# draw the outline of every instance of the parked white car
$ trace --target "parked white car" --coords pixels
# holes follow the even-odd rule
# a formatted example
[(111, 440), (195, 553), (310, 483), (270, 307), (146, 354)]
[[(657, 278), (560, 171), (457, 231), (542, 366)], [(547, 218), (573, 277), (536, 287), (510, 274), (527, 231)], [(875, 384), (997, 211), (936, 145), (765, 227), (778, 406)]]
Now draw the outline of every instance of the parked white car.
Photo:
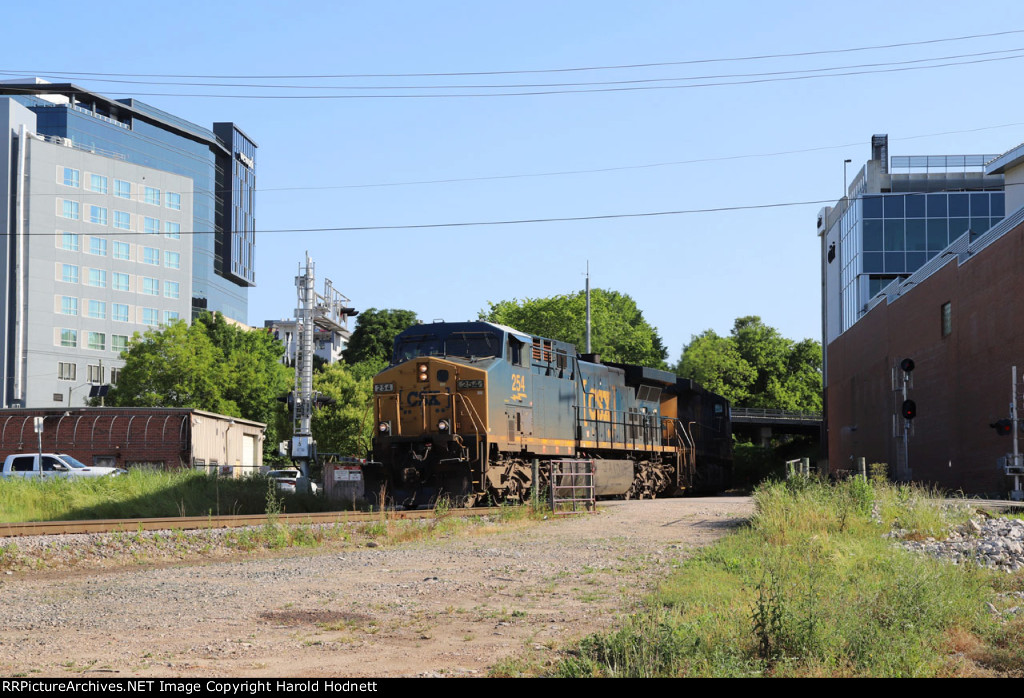
[(40, 454), (35, 454), (18, 454), (7, 456), (4, 462), (1, 475), (5, 477), (93, 477), (122, 475), (128, 471), (118, 468), (110, 467), (88, 466), (67, 454), (41, 453), (42, 463), (42, 472), (40, 472)]
[(311, 492), (313, 494), (317, 494), (318, 490), (316, 483), (301, 474), (300, 470), (294, 469), (287, 469), (285, 470), (275, 470), (267, 472), (267, 477), (275, 481), (278, 490), (290, 494)]

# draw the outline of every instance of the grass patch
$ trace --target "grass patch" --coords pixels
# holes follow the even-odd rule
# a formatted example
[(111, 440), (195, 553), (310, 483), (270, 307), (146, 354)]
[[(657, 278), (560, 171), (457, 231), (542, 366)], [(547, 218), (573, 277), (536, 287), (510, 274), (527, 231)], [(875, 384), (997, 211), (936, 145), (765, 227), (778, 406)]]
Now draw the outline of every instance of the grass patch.
[[(0, 522), (13, 522), (107, 518), (131, 518), (269, 513), (267, 491), (274, 483), (263, 476), (236, 479), (212, 477), (196, 470), (156, 471), (136, 469), (123, 476), (90, 478), (54, 478), (43, 480), (16, 477), (0, 478)], [(274, 495), (278, 513), (287, 512), (297, 513), (327, 510), (333, 504), (324, 498), (311, 495)]]
[(959, 566), (903, 551), (882, 534), (900, 528), (912, 537), (941, 536), (946, 529), (967, 519), (966, 509), (948, 509), (926, 490), (855, 479), (835, 485), (799, 479), (764, 485), (755, 493), (757, 511), (749, 526), (696, 554), (660, 586), (641, 611), (630, 616), (616, 632), (587, 637), (553, 668), (537, 671), (562, 676), (664, 677), (699, 676), (849, 676), (896, 677), (1019, 674), (1024, 666), (1024, 621), (1001, 622), (985, 608), (1003, 587), (1020, 585), (1006, 580), (1006, 575), (970, 566)]

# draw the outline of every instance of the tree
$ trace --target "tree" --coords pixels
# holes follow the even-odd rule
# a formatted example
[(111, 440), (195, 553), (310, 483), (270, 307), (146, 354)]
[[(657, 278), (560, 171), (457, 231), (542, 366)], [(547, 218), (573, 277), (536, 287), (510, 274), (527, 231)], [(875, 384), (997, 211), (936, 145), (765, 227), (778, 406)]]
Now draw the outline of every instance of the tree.
[(276, 398), (288, 391), (292, 383), (292, 373), (279, 362), (284, 350), (283, 345), (266, 332), (246, 329), (229, 323), (218, 313), (201, 315), (191, 326), (180, 320), (165, 327), (134, 336), (122, 358), (126, 359), (117, 384), (108, 394), (105, 403), (114, 406), (189, 407), (267, 423), (265, 446), (269, 448), (276, 446), (284, 429), (283, 408)]
[[(633, 299), (628, 295), (609, 290), (595, 289), (591, 292), (592, 337), (592, 351), (601, 355), (603, 360), (664, 368), (667, 351), (656, 329), (647, 322)], [(537, 299), (511, 300), (489, 304), (489, 310), (479, 312), (480, 319), (510, 326), (522, 332), (575, 344), (578, 351), (585, 351), (586, 312), (586, 294), (582, 292)]]
[(385, 365), (390, 361), (395, 336), (417, 322), (416, 313), (410, 310), (390, 309), (379, 310), (371, 308), (360, 313), (357, 319), (355, 329), (343, 353), (344, 361), (351, 366), (369, 360), (383, 361)]
[(334, 404), (315, 409), (311, 427), (319, 451), (323, 453), (338, 453), (345, 455), (365, 456), (369, 449), (373, 431), (372, 399), (373, 395), (372, 378), (377, 371), (372, 360), (355, 366), (349, 366), (342, 362), (326, 366), (314, 376), (314, 390), (334, 400)]
[(696, 380), (706, 387), (728, 398), (735, 406), (814, 411), (821, 411), (822, 369), (822, 352), (819, 342), (808, 339), (796, 342), (783, 337), (776, 329), (764, 324), (759, 316), (737, 318), (729, 337), (719, 337), (712, 329), (695, 336), (684, 349), (676, 370), (680, 375)]
[(237, 406), (226, 401), (223, 395), (225, 373), (219, 369), (223, 363), (223, 356), (201, 326), (189, 325), (180, 320), (158, 330), (149, 330), (143, 335), (135, 335), (126, 351), (121, 354), (126, 362), (119, 375), (117, 385), (112, 388), (106, 398), (106, 404), (113, 406), (169, 407), (189, 407), (221, 413), (237, 413)]

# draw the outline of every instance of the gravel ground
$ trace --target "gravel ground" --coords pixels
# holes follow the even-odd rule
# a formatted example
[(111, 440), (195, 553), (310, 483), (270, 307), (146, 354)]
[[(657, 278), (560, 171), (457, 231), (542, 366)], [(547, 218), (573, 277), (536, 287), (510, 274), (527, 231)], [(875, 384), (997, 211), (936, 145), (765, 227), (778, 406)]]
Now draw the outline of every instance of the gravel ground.
[(16, 540), (18, 548), (0, 547), (0, 595), (0, 675), (168, 677), (483, 676), (498, 662), (525, 655), (553, 660), (559, 647), (588, 633), (607, 628), (695, 548), (712, 542), (746, 519), (754, 509), (749, 497), (720, 497), (607, 503), (597, 513), (536, 523), (497, 525), (482, 523), (453, 536), (378, 547), (351, 529), (347, 538), (317, 548), (243, 554), (224, 546), (225, 531), (161, 535), (154, 542), (152, 534), (55, 536)]

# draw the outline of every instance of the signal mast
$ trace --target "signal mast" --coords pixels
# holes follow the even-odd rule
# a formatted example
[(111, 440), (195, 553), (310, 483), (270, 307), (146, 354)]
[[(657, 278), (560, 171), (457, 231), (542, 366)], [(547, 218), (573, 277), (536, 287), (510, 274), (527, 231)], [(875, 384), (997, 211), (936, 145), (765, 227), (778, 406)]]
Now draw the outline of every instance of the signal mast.
[(311, 432), (311, 421), (314, 405), (326, 401), (313, 391), (313, 362), (316, 327), (332, 333), (347, 330), (348, 317), (358, 315), (357, 311), (348, 306), (350, 300), (334, 289), (330, 279), (325, 279), (323, 295), (315, 292), (315, 266), (307, 251), (304, 264), (299, 265), (299, 275), (295, 277), (298, 299), (295, 315), (298, 326), (298, 340), (296, 344), (295, 369), (295, 387), (292, 395), (293, 411), (293, 434), (290, 447), (290, 456), (305, 476), (309, 477), (308, 464), (317, 460), (316, 445)]

